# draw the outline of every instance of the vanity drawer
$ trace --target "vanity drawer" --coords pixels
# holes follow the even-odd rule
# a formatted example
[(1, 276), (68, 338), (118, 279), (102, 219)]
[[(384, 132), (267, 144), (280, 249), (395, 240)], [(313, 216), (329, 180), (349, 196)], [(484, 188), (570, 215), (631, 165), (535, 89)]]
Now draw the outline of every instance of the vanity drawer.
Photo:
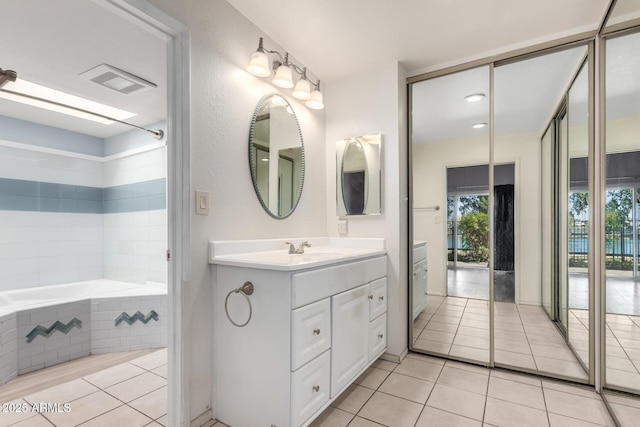
[(386, 277), (373, 281), (370, 285), (370, 291), (369, 300), (370, 308), (369, 313), (370, 317), (369, 320), (375, 319), (387, 311), (387, 278)]
[(300, 426), (324, 405), (330, 399), (330, 350), (326, 352), (303, 367), (292, 373), (291, 380), (291, 426)]
[(386, 347), (387, 340), (386, 321), (386, 316), (381, 316), (376, 319), (370, 323), (369, 328), (369, 361), (377, 358)]
[(292, 311), (292, 321), (291, 370), (294, 371), (325, 351), (330, 348), (331, 340), (331, 312), (330, 297), (315, 303), (296, 309)]

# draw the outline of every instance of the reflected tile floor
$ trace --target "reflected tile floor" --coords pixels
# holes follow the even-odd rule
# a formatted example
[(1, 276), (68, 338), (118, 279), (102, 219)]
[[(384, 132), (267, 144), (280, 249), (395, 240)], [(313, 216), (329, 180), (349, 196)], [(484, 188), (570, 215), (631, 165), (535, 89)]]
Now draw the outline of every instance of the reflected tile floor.
[[(495, 359), (497, 363), (514, 366), (565, 377), (586, 380), (588, 376), (555, 327), (550, 320), (542, 307), (519, 305), (512, 303), (496, 302), (494, 311)], [(414, 347), (420, 349), (489, 363), (489, 301), (452, 297), (428, 296), (426, 307), (414, 322)], [(586, 335), (588, 341), (588, 331)]]
[[(600, 396), (589, 388), (542, 379), (529, 375), (512, 373), (496, 369), (492, 370), (476, 366), (413, 353), (409, 354), (400, 364), (380, 360), (368, 370), (310, 425), (314, 427), (359, 427), (496, 426), (614, 426), (613, 422)], [(631, 423), (622, 426), (632, 426), (636, 419), (631, 418)], [(640, 408), (640, 401), (635, 402)]]

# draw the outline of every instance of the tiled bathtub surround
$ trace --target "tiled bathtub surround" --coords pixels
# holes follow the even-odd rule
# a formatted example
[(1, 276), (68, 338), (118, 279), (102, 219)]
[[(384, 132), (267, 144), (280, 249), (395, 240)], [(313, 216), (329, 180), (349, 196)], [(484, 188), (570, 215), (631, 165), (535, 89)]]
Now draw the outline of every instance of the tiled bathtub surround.
[(0, 140), (0, 291), (104, 278), (142, 283), (149, 281), (166, 283), (166, 147), (106, 161), (84, 159), (73, 153), (63, 154), (34, 151), (30, 149), (3, 146)]
[[(108, 298), (94, 298), (23, 310), (0, 317), (0, 385), (5, 383), (16, 376), (92, 354), (140, 350), (166, 347), (167, 343), (168, 325), (167, 294), (123, 296)], [(123, 311), (148, 313), (152, 311), (156, 314), (155, 319), (146, 323), (136, 322), (130, 325), (125, 322), (115, 325), (115, 320)], [(55, 330), (48, 334), (38, 334), (29, 342), (29, 333), (39, 326), (48, 328), (57, 321), (67, 324), (75, 318), (81, 323), (81, 327), (73, 327), (66, 331)]]

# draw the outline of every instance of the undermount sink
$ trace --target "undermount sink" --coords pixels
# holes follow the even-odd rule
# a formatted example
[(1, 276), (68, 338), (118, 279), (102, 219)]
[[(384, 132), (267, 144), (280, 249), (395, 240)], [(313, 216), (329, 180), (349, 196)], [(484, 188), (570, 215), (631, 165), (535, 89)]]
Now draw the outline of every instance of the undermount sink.
[(289, 254), (288, 249), (268, 250), (249, 252), (251, 251), (213, 256), (210, 261), (213, 264), (230, 265), (277, 270), (295, 270), (321, 266), (336, 263), (385, 254), (384, 248), (360, 247), (337, 247), (329, 245), (318, 245), (313, 241), (311, 247), (306, 247), (303, 254)]

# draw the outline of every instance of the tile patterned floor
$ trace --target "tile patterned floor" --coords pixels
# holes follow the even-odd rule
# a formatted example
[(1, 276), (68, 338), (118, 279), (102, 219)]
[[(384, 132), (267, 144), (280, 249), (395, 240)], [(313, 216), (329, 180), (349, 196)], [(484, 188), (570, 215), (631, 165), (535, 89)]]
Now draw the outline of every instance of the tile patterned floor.
[(167, 390), (166, 349), (162, 349), (130, 361), (23, 397), (10, 403), (14, 404), (57, 403), (69, 405), (70, 412), (38, 412), (4, 413), (0, 414), (0, 427), (10, 426), (21, 427), (49, 427), (53, 426), (111, 427), (116, 426), (137, 427), (148, 426), (152, 427), (167, 426)]
[[(352, 427), (503, 426), (614, 426), (613, 422), (600, 396), (588, 388), (497, 370), (491, 370), (457, 362), (411, 353), (399, 364), (380, 360), (370, 368), (325, 411), (313, 422), (312, 427)], [(640, 411), (640, 401), (619, 403), (627, 409), (632, 403)]]
[[(551, 374), (580, 379), (588, 379), (586, 373), (542, 308), (501, 302), (496, 302), (494, 311), (495, 357), (496, 362)], [(414, 330), (415, 348), (476, 360), (489, 363), (489, 301), (452, 297), (429, 296), (426, 307), (414, 322)], [(588, 344), (588, 331), (586, 337)]]

